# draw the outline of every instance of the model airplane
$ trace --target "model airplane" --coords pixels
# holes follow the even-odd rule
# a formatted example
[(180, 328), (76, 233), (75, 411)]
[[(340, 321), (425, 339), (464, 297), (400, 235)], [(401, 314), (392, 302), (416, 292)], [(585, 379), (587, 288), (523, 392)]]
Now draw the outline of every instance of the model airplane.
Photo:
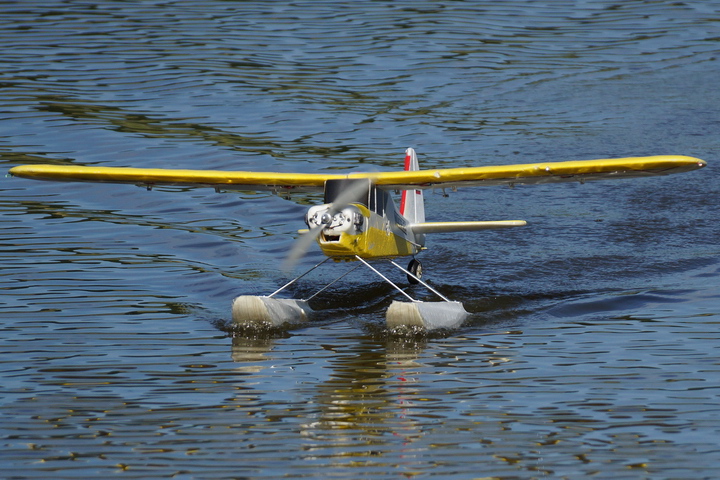
[[(276, 327), (306, 321), (312, 312), (308, 301), (339, 279), (334, 280), (308, 299), (275, 298), (279, 292), (329, 259), (340, 261), (356, 261), (370, 269), (400, 292), (408, 302), (393, 301), (385, 316), (389, 327), (408, 327), (426, 330), (458, 327), (468, 315), (461, 303), (446, 298), (421, 279), (422, 268), (414, 256), (424, 250), (426, 234), (517, 227), (527, 224), (522, 220), (442, 222), (425, 222), (423, 190), (492, 185), (519, 185), (642, 177), (685, 172), (705, 167), (706, 161), (686, 156), (657, 156), (535, 164), (420, 170), (415, 151), (410, 147), (406, 152), (404, 170), (392, 172), (337, 174), (302, 174), (235, 171), (182, 170), (41, 165), (18, 166), (9, 170), (12, 176), (43, 180), (129, 183), (151, 188), (156, 185), (177, 185), (201, 187), (213, 187), (217, 190), (258, 190), (284, 194), (295, 192), (324, 192), (324, 204), (311, 207), (305, 216), (306, 229), (289, 255), (286, 265), (292, 265), (315, 241), (326, 256), (325, 260), (268, 296), (240, 296), (233, 300), (232, 312), (234, 324)], [(386, 260), (405, 273), (412, 284), (420, 283), (439, 297), (441, 302), (418, 302), (369, 263), (374, 260)], [(398, 265), (393, 259), (407, 256), (412, 257), (407, 269)], [(390, 193), (394, 191), (402, 192), (398, 209)]]

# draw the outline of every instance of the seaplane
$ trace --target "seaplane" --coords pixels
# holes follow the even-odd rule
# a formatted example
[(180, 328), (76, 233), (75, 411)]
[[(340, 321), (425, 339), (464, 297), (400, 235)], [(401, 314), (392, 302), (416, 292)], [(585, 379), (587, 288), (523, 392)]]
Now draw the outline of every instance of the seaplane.
[[(415, 150), (409, 147), (405, 152), (404, 170), (364, 173), (303, 173), (162, 169), (64, 165), (22, 165), (10, 169), (11, 176), (37, 180), (117, 183), (139, 185), (149, 190), (156, 186), (210, 187), (218, 191), (268, 191), (285, 197), (293, 193), (315, 192), (324, 194), (323, 204), (312, 206), (303, 217), (306, 225), (284, 263), (284, 270), (290, 271), (313, 244), (317, 244), (325, 256), (324, 260), (291, 280), (268, 296), (241, 295), (232, 300), (232, 320), (238, 326), (256, 328), (286, 328), (309, 321), (314, 313), (310, 303), (315, 297), (355, 269), (364, 266), (398, 291), (400, 300), (393, 300), (386, 312), (386, 324), (392, 330), (427, 331), (458, 328), (470, 316), (461, 302), (447, 298), (422, 279), (422, 266), (415, 256), (426, 249), (426, 235), (433, 234), (525, 227), (525, 220), (430, 222), (425, 220), (424, 191), (431, 189), (454, 191), (459, 188), (481, 186), (510, 186), (645, 177), (687, 172), (705, 167), (706, 161), (689, 156), (669, 155), (511, 165), (429, 169), (421, 170)], [(329, 260), (340, 262), (356, 262), (355, 267), (321, 288), (306, 299), (282, 298), (285, 289)], [(421, 285), (437, 296), (437, 301), (419, 301), (378, 269), (378, 262), (387, 262), (404, 274), (410, 284)], [(400, 266), (396, 260), (403, 257), (411, 257), (407, 267)]]

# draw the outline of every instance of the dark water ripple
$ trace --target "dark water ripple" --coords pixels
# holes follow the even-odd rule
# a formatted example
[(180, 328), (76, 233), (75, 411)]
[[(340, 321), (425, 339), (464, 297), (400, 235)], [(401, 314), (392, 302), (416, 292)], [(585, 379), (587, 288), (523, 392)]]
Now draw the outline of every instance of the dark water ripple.
[[(318, 319), (294, 331), (252, 336), (233, 335), (227, 328), (230, 300), (237, 294), (268, 294), (287, 278), (278, 268), (316, 195), (298, 195), (291, 201), (265, 194), (163, 188), (149, 191), (129, 186), (66, 185), (0, 178), (0, 372), (2, 381), (0, 470), (5, 478), (92, 478), (118, 474), (126, 478), (579, 478), (713, 478), (718, 467), (719, 308), (717, 138), (718, 6), (713, 2), (685, 1), (324, 2), (46, 1), (6, 2), (0, 10), (0, 159), (6, 168), (25, 163), (297, 171), (397, 169), (405, 146), (417, 147), (423, 166), (483, 165), (669, 153), (693, 155), (711, 162), (703, 172), (657, 179), (531, 188), (462, 190), (447, 197), (428, 195), (428, 217), (436, 220), (524, 218), (530, 226), (508, 232), (437, 236), (423, 256), (429, 279), (443, 294), (462, 301), (473, 315), (460, 330), (427, 337), (395, 337), (384, 329), (383, 314), (396, 292), (362, 272), (317, 300)], [(344, 266), (310, 275), (292, 290), (305, 297)], [(315, 250), (302, 263), (309, 266), (321, 259)]]

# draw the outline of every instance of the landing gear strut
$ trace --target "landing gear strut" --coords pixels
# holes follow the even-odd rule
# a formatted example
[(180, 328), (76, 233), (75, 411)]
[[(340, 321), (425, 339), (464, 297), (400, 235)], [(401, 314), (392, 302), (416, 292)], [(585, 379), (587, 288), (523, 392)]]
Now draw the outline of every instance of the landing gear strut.
[(416, 285), (420, 283), (419, 279), (422, 277), (422, 263), (414, 258), (409, 262), (407, 269), (412, 275), (407, 275), (408, 282), (411, 284)]
[(391, 330), (400, 332), (408, 329), (412, 332), (457, 328), (469, 315), (460, 302), (451, 301), (425, 282), (419, 279), (422, 273), (420, 261), (413, 259), (406, 270), (391, 259), (391, 264), (406, 274), (411, 283), (422, 285), (442, 299), (442, 302), (428, 302), (416, 300), (367, 262), (357, 255), (358, 264), (305, 300), (295, 299), (274, 298), (275, 295), (311, 271), (317, 268), (330, 259), (330, 256), (306, 272), (292, 280), (269, 296), (241, 296), (234, 299), (232, 311), (233, 323), (243, 327), (280, 328), (302, 323), (310, 319), (313, 313), (308, 301), (362, 265), (366, 266), (405, 297), (407, 301), (393, 301), (386, 313), (386, 323)]

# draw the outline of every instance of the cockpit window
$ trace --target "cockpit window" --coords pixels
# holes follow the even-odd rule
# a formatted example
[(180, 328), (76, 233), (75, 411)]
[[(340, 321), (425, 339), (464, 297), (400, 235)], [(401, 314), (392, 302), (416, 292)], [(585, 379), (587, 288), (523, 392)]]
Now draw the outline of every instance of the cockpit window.
[[(324, 202), (326, 204), (335, 202), (337, 198), (341, 197), (343, 193), (351, 189), (355, 191), (355, 195), (351, 198), (342, 200), (346, 203), (358, 203), (369, 207), (369, 200), (371, 189), (371, 184), (369, 179), (341, 179), (339, 180), (327, 180), (325, 183), (325, 191)], [(363, 183), (366, 188), (360, 188)]]
[[(324, 203), (333, 203), (340, 197), (344, 203), (350, 203), (361, 204), (367, 207), (372, 211), (380, 215), (384, 214), (388, 193), (375, 187), (371, 183), (369, 179), (342, 179), (338, 180), (327, 180), (325, 183), (325, 192)], [(354, 194), (352, 198), (343, 198), (344, 193), (353, 190)]]
[(385, 210), (386, 198), (388, 194), (385, 191), (375, 188), (374, 187), (370, 193), (370, 202), (369, 209), (374, 212), (380, 215), (384, 215)]

